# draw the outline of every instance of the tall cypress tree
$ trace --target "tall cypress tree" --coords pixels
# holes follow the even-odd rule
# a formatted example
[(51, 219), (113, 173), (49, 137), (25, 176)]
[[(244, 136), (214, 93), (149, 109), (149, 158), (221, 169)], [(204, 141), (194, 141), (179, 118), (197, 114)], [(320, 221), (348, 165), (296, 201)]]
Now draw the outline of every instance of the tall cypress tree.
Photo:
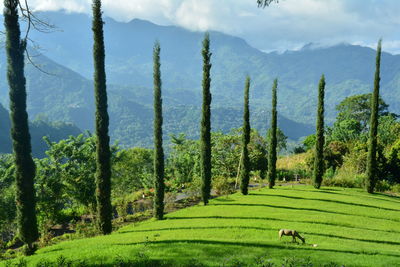
[(24, 74), (24, 53), (26, 46), (26, 40), (21, 40), (18, 11), (18, 0), (4, 0), (4, 22), (6, 34), (6, 50), (8, 67), (7, 76), (9, 86), (10, 108), (10, 113), (12, 125), (11, 132), (15, 161), (16, 199), (18, 234), (19, 238), (27, 245), (26, 255), (34, 252), (33, 242), (38, 238), (37, 220), (35, 209), (36, 204), (34, 187), (35, 165), (31, 155), (31, 145), (28, 121), (28, 115), (26, 109), (26, 82)]
[(109, 118), (107, 107), (106, 74), (105, 71), (105, 53), (103, 29), (103, 24), (101, 6), (101, 0), (93, 0), (92, 11), (93, 9), (93, 18), (92, 27), (94, 39), (93, 53), (94, 59), (94, 83), (95, 97), (96, 113), (95, 115), (96, 119), (95, 123), (96, 127), (97, 142), (96, 153), (96, 164), (97, 168), (96, 173), (96, 192), (98, 225), (100, 230), (103, 234), (108, 234), (112, 232), (112, 228), (111, 183), (111, 167), (110, 158), (111, 156), (109, 144), (110, 139), (108, 134)]
[(250, 136), (251, 132), (250, 123), (249, 100), (250, 77), (247, 75), (246, 79), (244, 91), (244, 104), (243, 123), (242, 146), (242, 167), (240, 175), (241, 175), (241, 191), (243, 195), (248, 195), (248, 190), (250, 170), (250, 162), (248, 149), (248, 145), (250, 141)]
[(154, 170), (155, 192), (154, 206), (155, 212), (155, 217), (160, 220), (163, 219), (164, 207), (164, 159), (163, 145), (162, 132), (162, 125), (163, 121), (162, 112), (161, 82), (160, 61), (160, 46), (157, 41), (154, 46), (153, 53), (153, 57), (154, 65), (153, 69), (154, 87), (154, 148), (155, 146), (154, 155)]
[(314, 187), (318, 189), (320, 188), (322, 182), (322, 178), (324, 173), (324, 157), (323, 153), (325, 140), (324, 139), (324, 99), (325, 83), (325, 79), (324, 75), (322, 75), (319, 83), (318, 96), (317, 124), (316, 125), (316, 138), (315, 153), (314, 170), (313, 177)]
[(279, 80), (275, 79), (273, 84), (272, 91), (272, 110), (271, 125), (269, 150), (268, 171), (267, 175), (269, 183), (269, 188), (273, 188), (275, 184), (276, 174), (277, 149), (277, 108), (276, 110), (277, 102), (277, 91), (278, 81)]
[(211, 57), (212, 53), (210, 53), (210, 40), (209, 35), (207, 32), (204, 37), (203, 44), (202, 52), (203, 60), (203, 77), (202, 81), (203, 95), (202, 111), (201, 128), (201, 142), (200, 147), (201, 165), (202, 187), (202, 198), (205, 206), (206, 204), (207, 206), (210, 195), (211, 189), (211, 110), (210, 110), (212, 95), (211, 97), (210, 86), (211, 83), (210, 72), (212, 64), (210, 62)]
[(375, 187), (377, 176), (377, 161), (376, 157), (377, 147), (377, 140), (378, 118), (379, 100), (380, 78), (380, 72), (381, 50), (381, 40), (379, 40), (377, 48), (376, 63), (376, 68), (374, 80), (374, 88), (371, 100), (371, 114), (370, 121), (369, 144), (368, 149), (367, 168), (367, 172), (366, 189), (368, 193), (373, 193)]

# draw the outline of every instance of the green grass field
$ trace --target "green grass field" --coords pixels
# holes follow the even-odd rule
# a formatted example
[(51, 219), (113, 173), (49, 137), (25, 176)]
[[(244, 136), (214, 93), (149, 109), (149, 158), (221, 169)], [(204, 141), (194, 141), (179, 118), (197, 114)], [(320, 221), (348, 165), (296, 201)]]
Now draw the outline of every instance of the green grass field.
[[(229, 266), (242, 266), (238, 262), (257, 267), (255, 259), (263, 257), (280, 266), (284, 257), (308, 258), (317, 267), (331, 262), (347, 266), (400, 266), (400, 198), (378, 194), (370, 195), (359, 189), (325, 188), (318, 190), (304, 186), (280, 187), (272, 190), (266, 189), (250, 191), (250, 195), (246, 196), (236, 194), (211, 200), (209, 206), (199, 205), (168, 214), (165, 221), (148, 220), (134, 225), (129, 225), (110, 235), (64, 242), (41, 249), (33, 256), (25, 258), (29, 266), (34, 266), (41, 261), (55, 261), (61, 254), (68, 260), (84, 260), (86, 265), (95, 265), (112, 266), (117, 263), (130, 262), (140, 263), (144, 266)], [(306, 245), (291, 243), (291, 237), (285, 237), (280, 242), (277, 231), (282, 228), (295, 229), (306, 238)]]

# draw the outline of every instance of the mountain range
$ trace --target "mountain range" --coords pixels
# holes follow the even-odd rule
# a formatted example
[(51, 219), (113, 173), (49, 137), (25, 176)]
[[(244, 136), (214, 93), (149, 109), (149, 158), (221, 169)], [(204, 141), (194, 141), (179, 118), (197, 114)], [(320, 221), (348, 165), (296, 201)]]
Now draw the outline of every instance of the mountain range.
[[(347, 96), (372, 91), (376, 51), (370, 48), (347, 44), (340, 44), (329, 47), (320, 47), (310, 44), (297, 51), (287, 51), (283, 53), (265, 53), (252, 47), (243, 39), (218, 32), (210, 32), (212, 56), (212, 131), (225, 131), (242, 126), (243, 83), (247, 74), (251, 76), (251, 125), (264, 134), (268, 126), (271, 101), (270, 94), (273, 78), (279, 78), (278, 98), (279, 126), (289, 138), (296, 140), (313, 132), (316, 110), (318, 80), (324, 72), (326, 79), (326, 120), (328, 124), (333, 122), (336, 115), (335, 106)], [(106, 67), (109, 97), (110, 133), (113, 140), (118, 140), (122, 146), (152, 146), (152, 48), (157, 39), (161, 45), (161, 67), (163, 86), (164, 132), (166, 138), (172, 133), (184, 132), (190, 138), (198, 138), (200, 116), (202, 67), (201, 44), (204, 32), (194, 32), (174, 26), (160, 26), (147, 21), (136, 19), (126, 23), (106, 18), (104, 27), (106, 51)], [(92, 73), (93, 74), (91, 17), (82, 14), (59, 12), (45, 12), (37, 15), (58, 27), (49, 33), (32, 31), (30, 37), (41, 48), (32, 54), (39, 54), (32, 59), (47, 74), (28, 64), (26, 70), (28, 94), (28, 110), (31, 119), (41, 116), (53, 121), (71, 122), (83, 130), (88, 129), (93, 131), (94, 109)], [(381, 91), (383, 99), (389, 104), (391, 112), (400, 113), (400, 97), (398, 93), (400, 82), (400, 56), (383, 52), (381, 71)], [(6, 61), (3, 49), (0, 53), (0, 100), (7, 107)]]

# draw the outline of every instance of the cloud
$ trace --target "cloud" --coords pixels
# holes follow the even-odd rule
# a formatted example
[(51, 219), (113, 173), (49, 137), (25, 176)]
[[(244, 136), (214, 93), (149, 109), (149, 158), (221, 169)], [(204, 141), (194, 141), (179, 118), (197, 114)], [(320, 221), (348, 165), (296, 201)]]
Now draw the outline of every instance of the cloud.
[[(384, 48), (388, 51), (400, 53), (400, 21), (398, 17), (400, 10), (400, 0), (283, 0), (264, 9), (257, 8), (256, 0), (102, 0), (105, 15), (120, 21), (128, 21), (134, 18), (146, 19), (158, 24), (167, 25), (176, 25), (195, 31), (215, 30), (242, 37), (252, 45), (262, 50), (283, 50), (301, 47), (305, 43), (314, 42), (325, 44), (332, 44), (340, 42), (367, 44), (375, 44), (379, 38), (383, 38)], [(80, 12), (91, 13), (91, 0), (30, 0), (31, 6), (38, 10), (55, 10), (64, 9), (71, 12)]]

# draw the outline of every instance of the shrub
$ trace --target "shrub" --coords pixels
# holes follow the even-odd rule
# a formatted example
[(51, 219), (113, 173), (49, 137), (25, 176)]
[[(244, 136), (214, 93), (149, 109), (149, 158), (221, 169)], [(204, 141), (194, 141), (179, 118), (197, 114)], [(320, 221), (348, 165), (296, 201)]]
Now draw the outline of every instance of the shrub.
[(377, 192), (381, 192), (390, 191), (392, 187), (388, 181), (386, 180), (378, 180), (376, 184), (375, 189)]
[(235, 189), (234, 187), (235, 181), (225, 176), (218, 176), (213, 178), (213, 187), (215, 190), (217, 195), (228, 195), (233, 193), (237, 191)]

